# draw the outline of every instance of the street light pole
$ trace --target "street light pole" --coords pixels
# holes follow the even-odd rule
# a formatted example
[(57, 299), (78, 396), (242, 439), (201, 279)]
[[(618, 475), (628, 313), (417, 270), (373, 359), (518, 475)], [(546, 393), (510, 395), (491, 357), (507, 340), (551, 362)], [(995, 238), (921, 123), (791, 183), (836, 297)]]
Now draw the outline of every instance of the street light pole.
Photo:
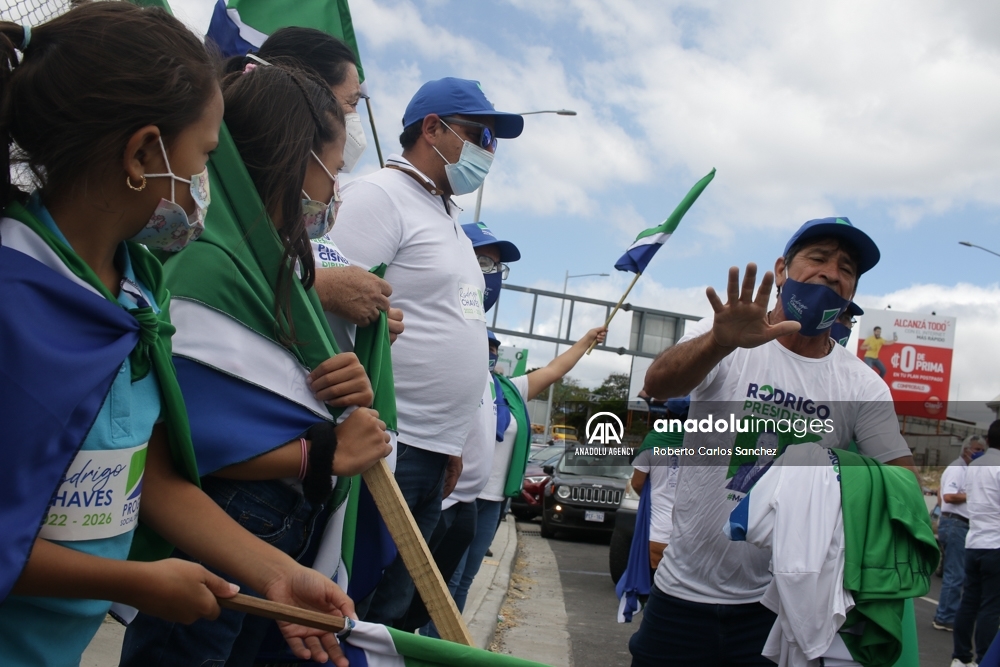
[[(547, 440), (549, 438), (551, 425), (551, 414), (554, 390), (554, 382), (549, 388), (546, 411), (545, 424), (545, 434)], [(572, 278), (587, 277), (594, 276), (607, 277), (611, 274), (603, 273), (595, 273), (572, 275), (572, 277), (566, 269), (564, 281), (563, 296), (567, 293), (568, 280)], [(560, 339), (564, 313), (565, 299), (561, 300), (559, 323), (556, 338)], [(559, 356), (559, 343), (556, 342), (554, 358)]]
[[(576, 116), (577, 112), (573, 110), (563, 109), (557, 110), (544, 110), (524, 112), (517, 115), (553, 114), (563, 116)], [(481, 206), (485, 181), (478, 189), (474, 217), (474, 222), (480, 222)]]
[(971, 243), (967, 241), (959, 241), (959, 244), (964, 246), (977, 248), (985, 251), (996, 256), (1000, 257), (1000, 253), (995, 252), (987, 248)]

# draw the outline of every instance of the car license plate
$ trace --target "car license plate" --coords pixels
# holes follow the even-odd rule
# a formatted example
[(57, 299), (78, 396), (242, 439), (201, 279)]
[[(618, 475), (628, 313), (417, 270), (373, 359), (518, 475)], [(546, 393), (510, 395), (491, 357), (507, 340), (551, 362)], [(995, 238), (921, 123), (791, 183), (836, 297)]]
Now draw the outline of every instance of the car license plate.
[(585, 511), (585, 520), (595, 522), (604, 522), (605, 513), (602, 511)]

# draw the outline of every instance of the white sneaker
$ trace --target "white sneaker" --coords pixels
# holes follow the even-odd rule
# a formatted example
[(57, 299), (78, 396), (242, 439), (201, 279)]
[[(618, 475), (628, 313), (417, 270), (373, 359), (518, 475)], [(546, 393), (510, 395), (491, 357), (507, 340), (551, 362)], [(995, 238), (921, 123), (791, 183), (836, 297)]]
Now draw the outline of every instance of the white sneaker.
[(974, 662), (965, 663), (957, 659), (953, 659), (952, 663), (951, 663), (950, 667), (978, 667), (978, 663)]

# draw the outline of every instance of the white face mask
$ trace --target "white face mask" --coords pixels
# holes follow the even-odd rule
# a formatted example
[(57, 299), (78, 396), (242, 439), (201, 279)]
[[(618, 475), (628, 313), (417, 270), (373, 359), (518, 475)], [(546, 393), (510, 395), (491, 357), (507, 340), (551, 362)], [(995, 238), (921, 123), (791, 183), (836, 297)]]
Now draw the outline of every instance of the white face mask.
[(316, 239), (321, 238), (327, 234), (333, 226), (341, 203), (338, 180), (327, 168), (315, 153), (310, 152), (334, 183), (334, 194), (330, 201), (326, 203), (311, 199), (303, 189), (302, 193), (304, 197), (302, 201), (304, 226), (310, 239)]
[[(179, 251), (189, 243), (199, 238), (204, 230), (205, 213), (211, 201), (207, 166), (202, 172), (192, 175), (190, 179), (185, 179), (174, 174), (169, 164), (169, 160), (161, 137), (159, 142), (166, 166), (168, 172), (160, 174), (146, 174), (146, 178), (167, 177), (171, 178), (171, 200), (162, 199), (144, 228), (129, 240), (144, 244), (149, 247), (170, 252)], [(191, 217), (176, 201), (176, 180), (189, 185), (191, 194), (196, 205), (196, 212)]]
[(367, 145), (367, 141), (360, 115), (356, 112), (345, 114), (346, 139), (344, 151), (344, 166), (341, 171), (347, 173), (351, 172), (357, 164), (365, 150)]
[(440, 122), (463, 141), (463, 147), (458, 162), (454, 163), (449, 163), (435, 146), (434, 149), (446, 164), (445, 170), (453, 195), (461, 195), (471, 193), (480, 187), (488, 174), (494, 155), (488, 151), (466, 140), (443, 121)]

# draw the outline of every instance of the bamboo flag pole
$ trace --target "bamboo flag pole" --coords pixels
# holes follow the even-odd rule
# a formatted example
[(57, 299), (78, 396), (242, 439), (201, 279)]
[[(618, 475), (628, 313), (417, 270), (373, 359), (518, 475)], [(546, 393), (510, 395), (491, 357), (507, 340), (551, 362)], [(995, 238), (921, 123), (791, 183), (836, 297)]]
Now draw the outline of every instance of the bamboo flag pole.
[(473, 639), (455, 603), (448, 590), (447, 586), (387, 464), (384, 459), (363, 473), (363, 477), (421, 598), (442, 639), (473, 647)]
[[(605, 327), (609, 326), (613, 318), (620, 308), (641, 275), (641, 272), (637, 272), (629, 286), (616, 305), (612, 312), (611, 312), (604, 325)], [(585, 354), (589, 355), (596, 346), (597, 342), (596, 339), (590, 346)]]

